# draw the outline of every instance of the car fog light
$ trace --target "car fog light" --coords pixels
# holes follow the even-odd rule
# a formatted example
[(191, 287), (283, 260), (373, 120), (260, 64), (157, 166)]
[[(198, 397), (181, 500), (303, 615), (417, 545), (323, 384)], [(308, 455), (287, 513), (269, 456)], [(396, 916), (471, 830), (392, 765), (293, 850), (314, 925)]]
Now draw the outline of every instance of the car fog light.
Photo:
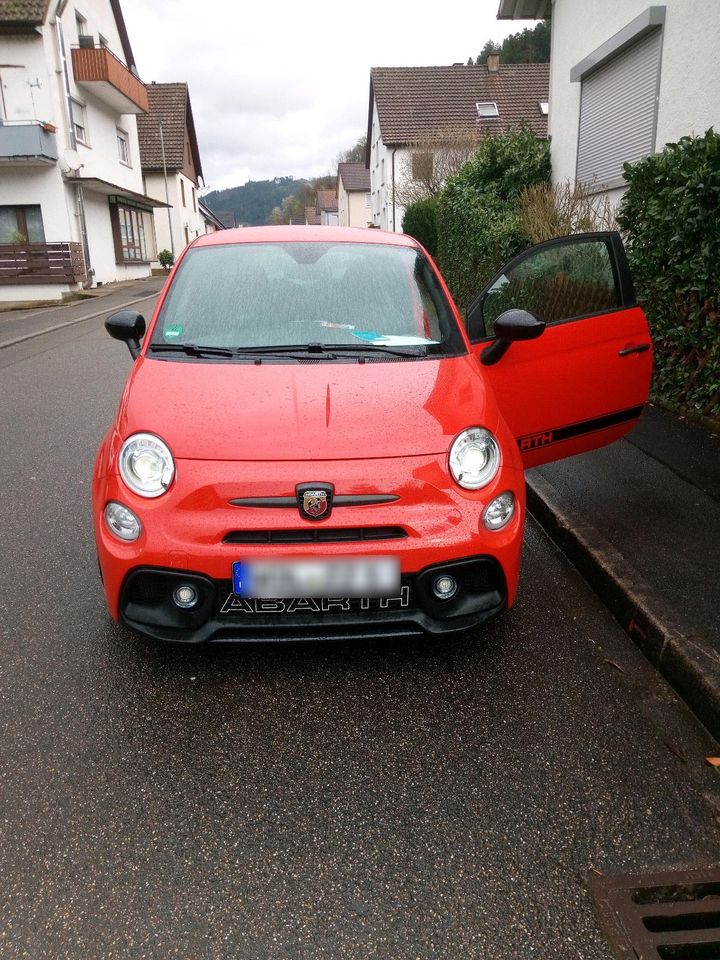
[(142, 529), (140, 521), (130, 509), (119, 503), (110, 501), (106, 506), (104, 513), (106, 523), (110, 531), (120, 539), (129, 542), (137, 540), (140, 535)]
[(454, 596), (458, 589), (457, 581), (452, 577), (447, 575), (443, 575), (436, 578), (433, 584), (433, 592), (438, 599), (444, 600), (449, 599)]
[(502, 529), (508, 524), (514, 515), (515, 509), (515, 498), (512, 492), (506, 491), (492, 500), (485, 510), (483, 516), (483, 522), (487, 530), (496, 531)]
[(194, 586), (187, 584), (182, 584), (175, 589), (173, 593), (173, 599), (175, 604), (180, 608), (187, 609), (194, 607), (198, 601), (198, 592)]

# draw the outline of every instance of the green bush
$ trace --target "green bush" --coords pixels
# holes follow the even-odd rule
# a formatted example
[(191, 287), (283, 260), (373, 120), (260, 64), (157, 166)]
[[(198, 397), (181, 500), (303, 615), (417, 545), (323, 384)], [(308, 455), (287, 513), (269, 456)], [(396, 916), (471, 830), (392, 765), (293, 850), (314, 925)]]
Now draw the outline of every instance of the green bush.
[(435, 258), (437, 251), (437, 207), (438, 203), (437, 196), (423, 200), (417, 201), (408, 206), (403, 217), (402, 224), (403, 232), (413, 237)]
[(655, 394), (715, 418), (720, 414), (720, 196), (720, 136), (711, 129), (703, 137), (684, 137), (677, 143), (668, 144), (661, 154), (652, 155), (633, 165), (625, 164), (625, 178), (630, 184), (619, 209), (619, 224), (626, 234), (637, 294), (647, 313), (656, 349), (654, 389)]
[(529, 240), (520, 223), (519, 196), (526, 187), (550, 180), (550, 158), (548, 142), (537, 138), (529, 129), (494, 137), (487, 137), (482, 141), (476, 154), (455, 177), (451, 178), (440, 196), (437, 214), (438, 254), (441, 268), (459, 308), (463, 311), (475, 295), (505, 261), (529, 244)]
[(170, 250), (164, 249), (158, 252), (157, 258), (160, 264), (166, 272), (174, 265), (174, 255)]

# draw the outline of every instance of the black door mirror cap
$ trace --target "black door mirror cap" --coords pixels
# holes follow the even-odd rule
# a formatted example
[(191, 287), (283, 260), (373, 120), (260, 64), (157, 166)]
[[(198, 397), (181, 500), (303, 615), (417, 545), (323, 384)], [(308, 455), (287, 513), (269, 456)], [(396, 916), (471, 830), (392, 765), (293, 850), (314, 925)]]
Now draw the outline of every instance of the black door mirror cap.
[(495, 340), (481, 352), (480, 357), (482, 365), (495, 365), (506, 352), (513, 342), (518, 341), (536, 339), (544, 332), (546, 325), (544, 321), (540, 320), (528, 311), (521, 309), (510, 309), (499, 316), (494, 325)]
[(545, 322), (539, 319), (527, 310), (515, 308), (506, 311), (497, 318), (494, 325), (494, 332), (496, 337), (511, 341), (537, 339), (544, 331), (546, 326)]
[(124, 310), (111, 315), (105, 320), (105, 328), (112, 338), (126, 342), (131, 354), (134, 360), (139, 354), (140, 350), (140, 340), (144, 336), (146, 328), (145, 318), (138, 312), (131, 310)]

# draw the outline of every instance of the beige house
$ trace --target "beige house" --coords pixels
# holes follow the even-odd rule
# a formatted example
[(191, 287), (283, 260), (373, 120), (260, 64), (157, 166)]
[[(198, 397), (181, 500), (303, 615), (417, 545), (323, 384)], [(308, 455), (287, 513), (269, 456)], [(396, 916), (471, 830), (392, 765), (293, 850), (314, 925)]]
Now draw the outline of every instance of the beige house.
[(370, 189), (370, 172), (364, 163), (342, 162), (338, 164), (337, 192), (338, 198), (338, 214), (340, 226), (367, 227), (372, 221), (372, 199)]

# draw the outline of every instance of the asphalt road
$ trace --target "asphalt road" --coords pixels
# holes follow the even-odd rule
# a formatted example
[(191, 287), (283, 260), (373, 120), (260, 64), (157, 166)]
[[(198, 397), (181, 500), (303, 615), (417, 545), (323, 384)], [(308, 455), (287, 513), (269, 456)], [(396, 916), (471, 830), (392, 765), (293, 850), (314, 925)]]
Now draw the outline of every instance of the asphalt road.
[(195, 960), (459, 960), (523, 958), (608, 960), (610, 953), (596, 925), (587, 885), (592, 872), (709, 865), (720, 860), (718, 778), (703, 758), (720, 752), (533, 523), (529, 524), (520, 601), (511, 614), (457, 641), (192, 650), (150, 646), (114, 626), (107, 617), (96, 569), (90, 522), (90, 476), (96, 445), (110, 421), (130, 362), (125, 346), (108, 339), (96, 319), (0, 351), (0, 463), (3, 581), (0, 596), (0, 956), (5, 960), (144, 958)]

